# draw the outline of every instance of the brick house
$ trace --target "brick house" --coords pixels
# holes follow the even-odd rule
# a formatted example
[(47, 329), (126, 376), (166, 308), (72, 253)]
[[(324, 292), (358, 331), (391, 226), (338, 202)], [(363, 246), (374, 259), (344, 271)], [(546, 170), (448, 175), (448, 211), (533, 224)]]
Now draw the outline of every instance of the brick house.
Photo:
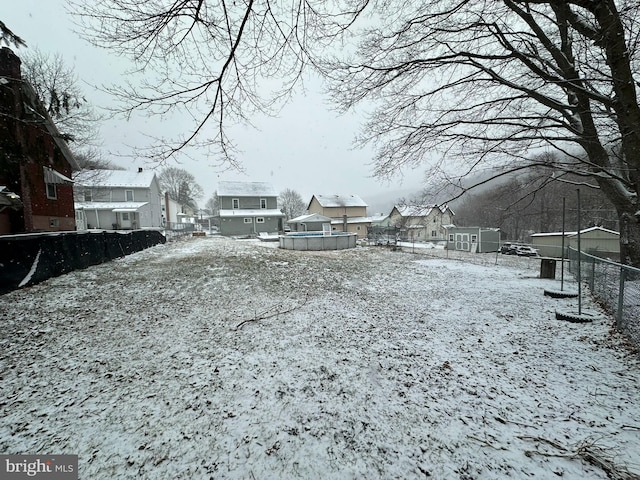
[(4, 197), (0, 203), (0, 234), (25, 233), (47, 231), (66, 231), (75, 229), (72, 171), (80, 169), (65, 141), (40, 101), (31, 85), (22, 79), (19, 58), (6, 46), (0, 49), (0, 196)]

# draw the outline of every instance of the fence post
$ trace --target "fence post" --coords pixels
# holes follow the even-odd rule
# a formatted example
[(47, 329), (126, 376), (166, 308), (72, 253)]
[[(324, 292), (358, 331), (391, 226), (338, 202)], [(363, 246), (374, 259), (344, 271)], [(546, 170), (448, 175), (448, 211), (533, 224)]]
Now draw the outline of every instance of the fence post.
[(592, 263), (591, 279), (591, 283), (590, 288), (592, 292), (595, 292), (595, 273), (596, 261), (595, 256), (591, 259)]
[(622, 324), (622, 320), (624, 304), (624, 289), (626, 277), (626, 270), (624, 266), (621, 266), (619, 287), (618, 302), (617, 312), (616, 317), (616, 329), (621, 331)]

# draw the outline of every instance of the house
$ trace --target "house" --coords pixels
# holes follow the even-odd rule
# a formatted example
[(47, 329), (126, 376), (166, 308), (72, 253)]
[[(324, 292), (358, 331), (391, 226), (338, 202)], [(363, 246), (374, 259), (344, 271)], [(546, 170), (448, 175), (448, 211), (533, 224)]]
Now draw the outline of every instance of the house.
[(271, 184), (264, 182), (246, 182), (224, 181), (219, 182), (217, 192), (219, 211), (219, 226), (220, 234), (229, 236), (248, 235), (254, 236), (262, 232), (270, 233), (283, 231), (284, 214), (278, 208), (278, 193)]
[(162, 196), (159, 183), (154, 172), (140, 168), (136, 171), (116, 170), (84, 170), (76, 176), (75, 206), (78, 229), (116, 229), (127, 230), (145, 228), (161, 228), (163, 224), (161, 201)]
[(447, 232), (447, 241), (446, 248), (450, 250), (465, 251), (477, 253), (497, 252), (500, 248), (500, 228), (466, 227), (457, 227), (453, 225), (447, 225), (445, 228)]
[(339, 231), (356, 233), (359, 239), (367, 236), (369, 227), (371, 226), (371, 220), (367, 215), (367, 209), (368, 205), (357, 195), (313, 195), (307, 207), (308, 214), (317, 214), (331, 218), (331, 227), (333, 231)]
[[(597, 226), (581, 230), (580, 233), (580, 247), (581, 251), (597, 256), (615, 259), (619, 258), (620, 252), (620, 233)], [(562, 232), (552, 232), (548, 233), (536, 233), (531, 235), (532, 246), (536, 248), (541, 256), (558, 258), (562, 258)], [(572, 231), (570, 232), (565, 232), (564, 245), (565, 248), (570, 247), (577, 251), (578, 247), (578, 231)]]
[(186, 224), (192, 225), (196, 224), (202, 215), (198, 216), (194, 211), (193, 207), (181, 203), (173, 199), (166, 191), (161, 197), (161, 204), (163, 227), (167, 229), (182, 230)]
[(401, 240), (408, 241), (416, 241), (420, 242), (429, 241), (443, 241), (447, 240), (447, 232), (445, 226), (453, 224), (453, 218), (454, 214), (445, 203), (444, 205), (406, 205), (394, 206), (389, 216), (390, 224), (400, 229)]
[(326, 225), (331, 225), (332, 219), (328, 217), (315, 213), (311, 214), (307, 214), (288, 220), (287, 224), (291, 227), (291, 231), (295, 232), (318, 231), (320, 232), (325, 231)]
[(79, 170), (78, 164), (31, 85), (21, 78), (20, 60), (9, 48), (3, 47), (0, 51), (0, 193), (0, 234), (75, 230), (72, 171)]

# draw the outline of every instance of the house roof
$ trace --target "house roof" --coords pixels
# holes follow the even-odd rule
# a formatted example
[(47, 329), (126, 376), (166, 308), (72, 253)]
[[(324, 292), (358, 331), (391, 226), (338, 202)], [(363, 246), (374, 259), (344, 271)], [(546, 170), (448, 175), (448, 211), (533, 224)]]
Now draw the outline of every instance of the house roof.
[(313, 195), (310, 204), (314, 197), (321, 206), (326, 208), (335, 207), (368, 207), (367, 203), (362, 200), (358, 195), (355, 195)]
[(441, 213), (445, 213), (449, 208), (447, 204), (441, 205), (397, 205), (393, 207), (401, 216), (406, 217), (425, 217), (429, 215), (434, 209), (438, 209)]
[(148, 188), (153, 182), (155, 175), (154, 171), (101, 170), (83, 170), (75, 176), (74, 181), (77, 183), (87, 187), (118, 187), (141, 188)]
[(218, 183), (217, 196), (254, 197), (260, 196), (265, 197), (277, 197), (278, 193), (273, 186), (273, 185), (267, 182), (248, 182), (226, 181), (222, 181)]
[(303, 223), (322, 222), (329, 223), (333, 220), (331, 218), (315, 213), (309, 214), (304, 215), (288, 220), (287, 223)]
[(227, 218), (232, 217), (283, 217), (284, 215), (280, 210), (276, 209), (221, 209), (218, 216)]
[(148, 204), (148, 202), (75, 202), (73, 207), (77, 210), (85, 209), (86, 210), (103, 210), (125, 212), (133, 212), (137, 211), (143, 206)]
[(371, 221), (375, 223), (376, 222), (381, 222), (387, 220), (389, 217), (389, 215), (385, 214), (378, 214), (380, 215), (375, 215), (371, 216)]
[(80, 166), (70, 150), (64, 137), (59, 131), (37, 95), (32, 85), (24, 79), (21, 84), (23, 95), (27, 98), (31, 105), (26, 105), (32, 110), (30, 114), (34, 114), (41, 120), (42, 120), (47, 131), (71, 167), (75, 171), (80, 170)]
[[(369, 223), (371, 223), (371, 217), (348, 217), (347, 220), (347, 224)], [(331, 219), (331, 224), (334, 225), (339, 225), (344, 223), (344, 219)]]

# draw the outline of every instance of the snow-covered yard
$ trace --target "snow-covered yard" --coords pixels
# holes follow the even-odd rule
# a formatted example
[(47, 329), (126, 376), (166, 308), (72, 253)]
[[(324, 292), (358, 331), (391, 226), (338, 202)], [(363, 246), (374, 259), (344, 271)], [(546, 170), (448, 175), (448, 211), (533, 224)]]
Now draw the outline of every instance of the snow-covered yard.
[(158, 246), (113, 262), (79, 271), (0, 297), (0, 454), (78, 454), (81, 479), (148, 479), (397, 478), (478, 479), (531, 478), (600, 479), (640, 470), (640, 364), (611, 327), (611, 319), (584, 325), (555, 320), (554, 310), (577, 300), (544, 297), (544, 288), (557, 288), (559, 281), (537, 279), (538, 260), (491, 255), (466, 255), (464, 261), (446, 257), (446, 251), (424, 251), (432, 255), (396, 252), (377, 246), (334, 252), (281, 251), (272, 244), (202, 236)]

